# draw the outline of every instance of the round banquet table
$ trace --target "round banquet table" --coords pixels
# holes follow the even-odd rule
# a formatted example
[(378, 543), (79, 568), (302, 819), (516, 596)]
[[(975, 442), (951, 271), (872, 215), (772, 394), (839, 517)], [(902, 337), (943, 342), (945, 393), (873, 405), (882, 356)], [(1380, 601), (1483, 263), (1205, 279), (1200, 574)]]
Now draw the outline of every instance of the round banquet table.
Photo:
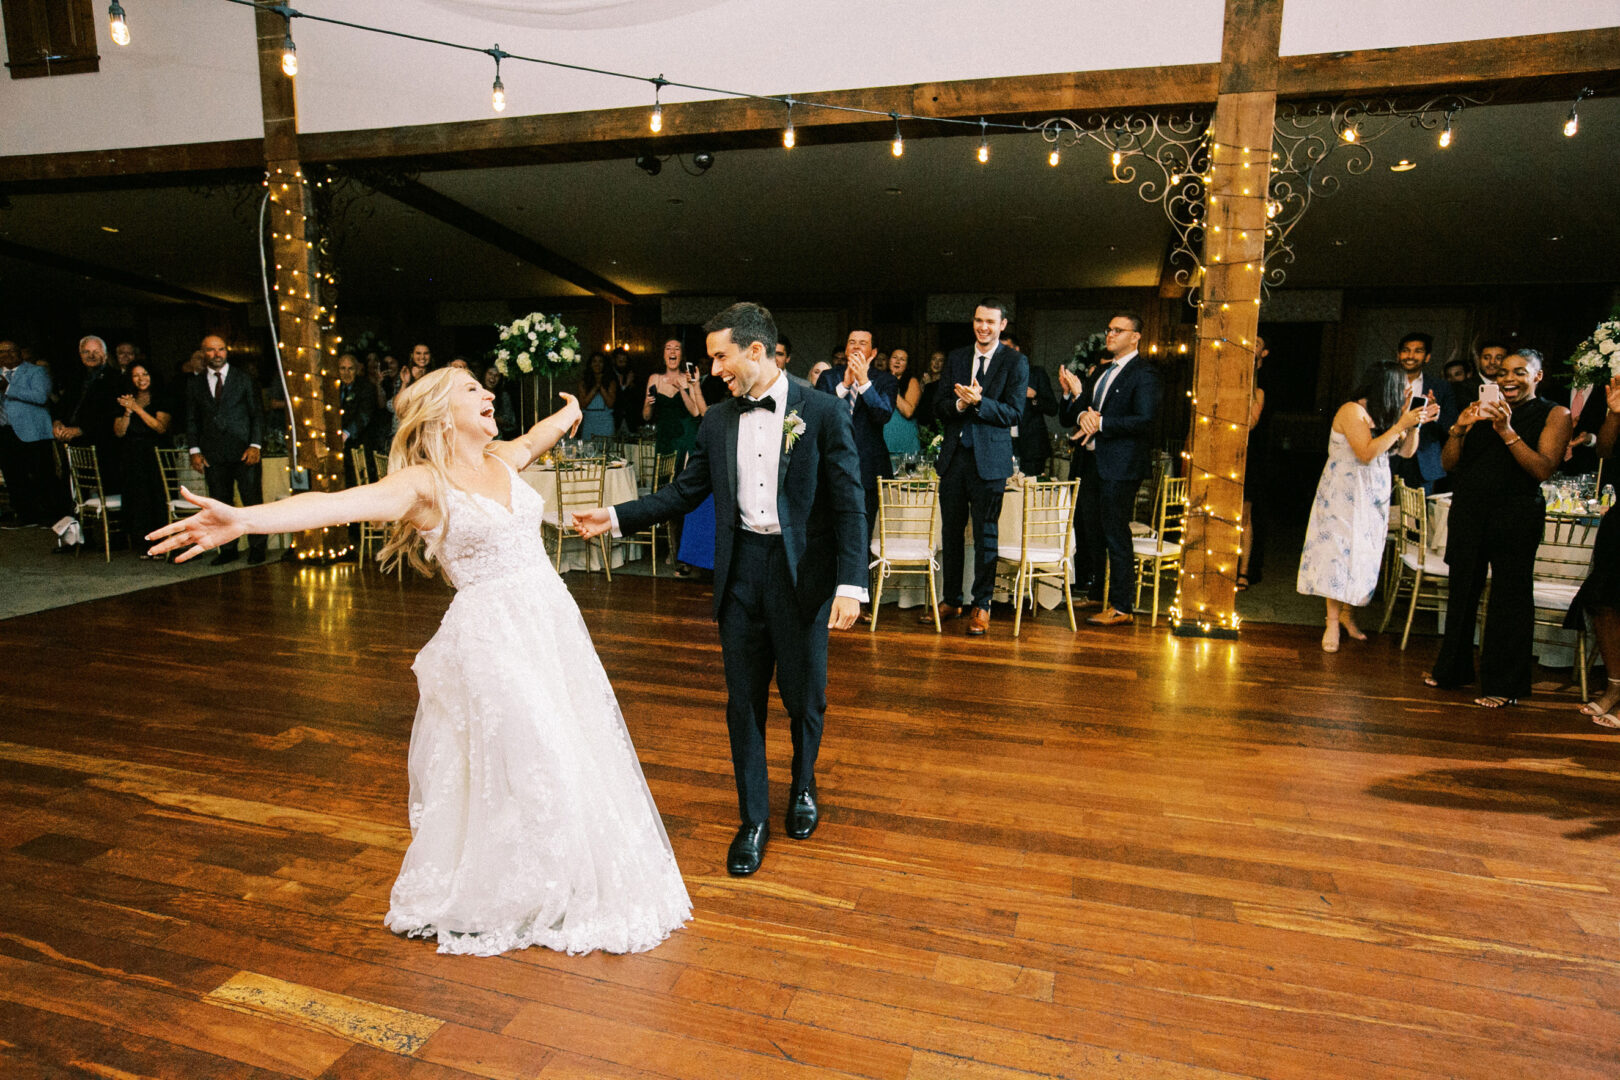
[[(611, 506), (621, 502), (634, 501), (638, 496), (635, 470), (629, 462), (609, 462), (604, 483), (604, 505)], [(580, 569), (591, 571), (602, 571), (599, 545), (595, 541), (564, 544), (559, 572)], [(535, 464), (519, 473), (521, 479), (542, 496), (549, 506), (556, 498), (553, 467)], [(617, 568), (626, 561), (627, 553), (634, 545), (610, 538), (611, 567)]]

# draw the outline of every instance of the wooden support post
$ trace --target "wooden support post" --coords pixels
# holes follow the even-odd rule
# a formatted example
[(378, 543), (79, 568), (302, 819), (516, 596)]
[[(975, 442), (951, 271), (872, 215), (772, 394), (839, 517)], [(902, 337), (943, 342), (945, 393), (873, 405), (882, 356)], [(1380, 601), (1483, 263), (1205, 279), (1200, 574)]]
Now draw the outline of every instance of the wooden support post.
[[(266, 221), (270, 231), (278, 342), (294, 419), (289, 438), (289, 464), (297, 463), (292, 486), (328, 492), (344, 487), (334, 347), (323, 343), (320, 327), (322, 273), (318, 261), (314, 223), (310, 217), (311, 189), (300, 164), (294, 79), (281, 70), (281, 52), (287, 29), (284, 19), (261, 2), (256, 12), (264, 133), (265, 183), (270, 199)], [(329, 560), (345, 554), (349, 547), (347, 527), (300, 532), (293, 540), (293, 549), (300, 560)]]
[(1220, 87), (1210, 140), (1203, 265), (1185, 469), (1189, 487), (1183, 562), (1172, 627), (1178, 635), (1231, 637), (1237, 635), (1236, 587), (1240, 550), (1245, 462), (1267, 224), (1272, 137), (1275, 113), (1282, 0), (1227, 0)]

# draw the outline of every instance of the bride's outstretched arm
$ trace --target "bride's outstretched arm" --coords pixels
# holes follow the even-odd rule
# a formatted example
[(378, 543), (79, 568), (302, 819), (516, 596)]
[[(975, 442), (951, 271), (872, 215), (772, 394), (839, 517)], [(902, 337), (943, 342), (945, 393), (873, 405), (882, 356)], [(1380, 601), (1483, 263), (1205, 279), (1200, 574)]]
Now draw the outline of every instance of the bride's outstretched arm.
[(505, 460), (520, 471), (530, 465), (562, 438), (573, 435), (581, 423), (582, 413), (577, 398), (567, 393), (558, 393), (565, 403), (563, 408), (540, 420), (522, 435), (508, 442), (495, 444)]
[(392, 473), (375, 483), (335, 492), (308, 492), (271, 503), (239, 508), (182, 489), (183, 497), (200, 508), (198, 512), (150, 533), (146, 539), (161, 541), (150, 549), (156, 554), (192, 545), (175, 560), (181, 562), (247, 534), (294, 532), (360, 521), (393, 521), (411, 518), (432, 505), (432, 482), (425, 468), (414, 466)]

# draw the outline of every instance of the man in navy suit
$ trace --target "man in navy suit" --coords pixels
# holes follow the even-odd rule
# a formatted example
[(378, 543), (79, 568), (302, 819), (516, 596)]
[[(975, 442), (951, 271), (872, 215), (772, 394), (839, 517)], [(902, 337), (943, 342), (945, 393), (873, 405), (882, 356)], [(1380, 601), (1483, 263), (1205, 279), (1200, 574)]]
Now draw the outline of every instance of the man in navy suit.
[[(975, 344), (950, 352), (939, 380), (945, 388), (936, 395), (936, 415), (943, 425), (943, 440), (937, 464), (942, 532), (944, 596), (937, 609), (941, 621), (964, 614), (961, 591), (964, 574), (964, 532), (971, 516), (975, 553), (975, 571), (966, 634), (981, 637), (988, 630), (997, 556), (998, 522), (1007, 478), (1013, 474), (1013, 446), (1011, 428), (1018, 424), (1026, 404), (1029, 365), (1022, 354), (998, 341), (1007, 324), (1007, 305), (988, 297), (976, 306), (972, 324)], [(931, 623), (935, 613), (926, 611), (918, 622)]]
[(876, 351), (871, 331), (857, 329), (850, 332), (846, 341), (845, 362), (824, 372), (817, 383), (817, 389), (834, 394), (851, 412), (853, 434), (858, 454), (869, 530), (876, 527), (878, 500), (878, 478), (892, 478), (892, 465), (882, 431), (892, 415), (897, 394), (897, 380), (885, 371), (870, 372), (870, 365)]
[[(1150, 437), (1161, 397), (1158, 370), (1137, 354), (1143, 324), (1139, 315), (1121, 311), (1110, 318), (1104, 342), (1111, 359), (1088, 385), (1065, 369), (1060, 374), (1065, 397), (1059, 416), (1063, 423), (1077, 425), (1080, 490), (1077, 510), (1085, 526), (1079, 531), (1090, 550), (1080, 553), (1080, 561), (1089, 561), (1093, 603), (1103, 609), (1087, 620), (1091, 625), (1114, 626), (1133, 623), (1134, 561), (1129, 525), (1136, 492), (1150, 465)], [(1107, 596), (1103, 595), (1105, 573), (1108, 581)]]
[(727, 721), (742, 824), (728, 850), (727, 870), (736, 876), (758, 870), (770, 831), (764, 728), (772, 670), (789, 716), (793, 749), (792, 784), (785, 825), (790, 838), (807, 838), (819, 823), (815, 770), (825, 711), (828, 629), (852, 627), (866, 596), (867, 540), (857, 456), (847, 405), (778, 369), (773, 352), (778, 336), (772, 315), (761, 305), (741, 302), (724, 310), (704, 325), (713, 374), (723, 380), (731, 396), (707, 410), (699, 429), (696, 447), (681, 474), (655, 493), (611, 508), (574, 513), (573, 524), (583, 537), (631, 534), (695, 509), (712, 494), (715, 501), (714, 613), (718, 621), (728, 698)]
[[(201, 376), (190, 381), (186, 388), (186, 429), (191, 439), (190, 456), (193, 467), (204, 474), (209, 497), (232, 505), (238, 492), (244, 507), (262, 503), (262, 467), (259, 460), (263, 437), (263, 418), (258, 389), (247, 369), (229, 364), (227, 343), (219, 336), (210, 335), (201, 341), (206, 369)], [(249, 564), (264, 562), (267, 540), (264, 535), (249, 536)], [(220, 548), (210, 563), (218, 566), (241, 557), (235, 539)]]

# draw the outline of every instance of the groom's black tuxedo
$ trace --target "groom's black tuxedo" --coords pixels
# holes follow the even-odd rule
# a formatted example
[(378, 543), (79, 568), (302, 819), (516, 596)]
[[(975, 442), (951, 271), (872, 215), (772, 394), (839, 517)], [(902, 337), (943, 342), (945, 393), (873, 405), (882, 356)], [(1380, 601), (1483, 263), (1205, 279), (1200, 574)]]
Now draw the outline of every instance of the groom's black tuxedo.
[(742, 820), (750, 823), (767, 821), (769, 811), (764, 750), (764, 726), (772, 668), (790, 718), (794, 749), (793, 776), (796, 789), (812, 785), (824, 714), (829, 610), (838, 585), (866, 588), (867, 576), (865, 509), (858, 459), (847, 406), (837, 397), (816, 392), (803, 379), (787, 378), (785, 412), (778, 410), (769, 421), (778, 430), (799, 419), (804, 427), (789, 449), (783, 429), (775, 502), (781, 533), (765, 535), (742, 528), (738, 498), (738, 438), (741, 410), (735, 398), (711, 406), (700, 426), (696, 447), (681, 474), (656, 493), (613, 508), (620, 533), (629, 534), (697, 508), (712, 492), (715, 502), (714, 610), (719, 623), (728, 694), (728, 724)]

